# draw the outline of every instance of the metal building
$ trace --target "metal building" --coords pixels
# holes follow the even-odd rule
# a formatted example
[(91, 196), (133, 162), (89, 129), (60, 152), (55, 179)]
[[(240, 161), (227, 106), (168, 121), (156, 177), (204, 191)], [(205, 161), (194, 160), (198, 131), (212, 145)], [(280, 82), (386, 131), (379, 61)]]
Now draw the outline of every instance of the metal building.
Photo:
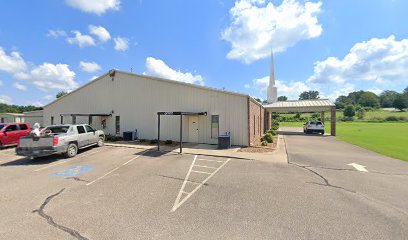
[[(183, 142), (217, 144), (219, 135), (231, 134), (232, 145), (248, 146), (262, 136), (265, 130), (265, 125), (271, 125), (265, 122), (265, 115), (264, 107), (250, 96), (196, 85), (115, 70), (111, 70), (107, 73), (74, 91), (52, 102), (44, 107), (44, 125), (67, 123), (89, 123), (96, 128), (104, 130), (107, 134), (121, 136), (126, 131), (137, 131), (138, 139), (157, 139), (157, 113), (162, 112), (195, 112), (206, 113), (206, 115), (191, 115), (183, 117), (182, 127), (183, 133)], [(180, 118), (175, 116), (167, 116), (161, 119), (160, 139), (179, 141)]]

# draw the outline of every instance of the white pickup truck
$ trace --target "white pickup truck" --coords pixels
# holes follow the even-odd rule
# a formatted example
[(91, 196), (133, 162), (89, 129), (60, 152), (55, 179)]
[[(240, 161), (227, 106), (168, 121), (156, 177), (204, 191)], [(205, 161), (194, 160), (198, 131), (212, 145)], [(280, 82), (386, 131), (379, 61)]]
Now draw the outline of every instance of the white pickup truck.
[(21, 138), (18, 146), (16, 149), (16, 154), (21, 156), (36, 157), (40, 157), (55, 154), (63, 154), (67, 157), (73, 157), (77, 155), (78, 149), (80, 149), (96, 145), (99, 146), (103, 146), (105, 136), (103, 131), (97, 130), (86, 124), (81, 124), (77, 125), (55, 125), (49, 126), (43, 129), (39, 137), (35, 136), (29, 136)]
[(308, 134), (311, 133), (319, 133), (324, 134), (324, 124), (322, 122), (318, 121), (310, 121), (305, 124), (304, 125), (304, 133)]

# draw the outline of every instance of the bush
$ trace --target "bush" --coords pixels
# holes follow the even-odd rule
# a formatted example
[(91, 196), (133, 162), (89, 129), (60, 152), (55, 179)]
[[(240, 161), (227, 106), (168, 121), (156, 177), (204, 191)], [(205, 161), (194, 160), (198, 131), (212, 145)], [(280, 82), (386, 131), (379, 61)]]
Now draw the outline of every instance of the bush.
[(342, 118), (342, 121), (354, 121), (353, 117), (349, 117), (345, 116)]
[(385, 121), (397, 121), (400, 119), (398, 117), (394, 116), (387, 116), (385, 119)]
[(158, 142), (158, 140), (154, 139), (152, 140), (150, 140), (150, 144), (157, 144)]
[(276, 130), (270, 129), (272, 130), (268, 130), (267, 133), (269, 133), (273, 136), (275, 136), (277, 134)]
[(408, 120), (407, 117), (403, 116), (400, 116), (399, 119), (401, 121), (407, 121)]
[(268, 142), (266, 141), (262, 141), (261, 145), (263, 146), (267, 146), (268, 144)]
[(166, 139), (165, 144), (169, 145), (173, 143), (173, 141), (171, 140), (167, 140)]
[(139, 139), (139, 142), (146, 142), (148, 140), (144, 139)]
[(268, 133), (266, 134), (265, 134), (263, 138), (265, 138), (263, 139), (269, 143), (273, 143), (273, 138), (272, 134)]
[(362, 107), (361, 109), (357, 110), (357, 114), (356, 114), (358, 118), (359, 119), (363, 119), (365, 116), (365, 111)]
[(351, 118), (355, 116), (355, 107), (352, 105), (347, 105), (344, 110), (343, 114), (346, 118), (347, 117)]
[(110, 142), (122, 141), (123, 139), (123, 138), (119, 136), (105, 135), (105, 141)]

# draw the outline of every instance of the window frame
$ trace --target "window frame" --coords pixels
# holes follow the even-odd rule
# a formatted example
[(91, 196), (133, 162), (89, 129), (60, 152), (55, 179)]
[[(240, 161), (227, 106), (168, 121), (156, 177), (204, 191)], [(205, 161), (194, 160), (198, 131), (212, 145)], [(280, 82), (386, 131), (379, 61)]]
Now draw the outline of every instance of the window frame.
[(120, 116), (115, 116), (115, 133), (116, 135), (120, 135)]

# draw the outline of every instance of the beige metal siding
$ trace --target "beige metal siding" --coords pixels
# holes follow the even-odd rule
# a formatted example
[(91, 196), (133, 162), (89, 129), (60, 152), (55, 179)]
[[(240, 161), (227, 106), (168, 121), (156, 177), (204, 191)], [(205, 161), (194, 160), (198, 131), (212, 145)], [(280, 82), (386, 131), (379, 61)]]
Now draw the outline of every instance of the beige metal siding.
[[(59, 124), (59, 117), (61, 113), (99, 113), (104, 114), (113, 112), (112, 117), (108, 118), (106, 132), (115, 135), (115, 116), (120, 116), (121, 126), (121, 132), (138, 130), (139, 138), (150, 139), (157, 139), (157, 112), (164, 111), (207, 112), (209, 116), (199, 116), (199, 142), (216, 144), (218, 139), (211, 139), (211, 115), (220, 115), (220, 135), (230, 131), (232, 135), (232, 145), (248, 145), (247, 124), (247, 96), (200, 88), (171, 81), (167, 81), (119, 72), (117, 72), (113, 80), (107, 75), (96, 81), (45, 107), (44, 112), (45, 123), (49, 125), (51, 116), (54, 116), (55, 122)], [(169, 139), (178, 141), (180, 116), (161, 116), (161, 140)], [(188, 116), (183, 116), (183, 141), (188, 141)], [(88, 123), (88, 117), (77, 117), (77, 123)], [(100, 120), (93, 119), (94, 126), (100, 129)], [(71, 123), (70, 117), (65, 117), (64, 123)]]
[(22, 121), (29, 123), (32, 127), (35, 123), (39, 123), (42, 126), (44, 126), (43, 117), (43, 111), (41, 110), (37, 111), (27, 112), (22, 113), (24, 114), (24, 120)]

